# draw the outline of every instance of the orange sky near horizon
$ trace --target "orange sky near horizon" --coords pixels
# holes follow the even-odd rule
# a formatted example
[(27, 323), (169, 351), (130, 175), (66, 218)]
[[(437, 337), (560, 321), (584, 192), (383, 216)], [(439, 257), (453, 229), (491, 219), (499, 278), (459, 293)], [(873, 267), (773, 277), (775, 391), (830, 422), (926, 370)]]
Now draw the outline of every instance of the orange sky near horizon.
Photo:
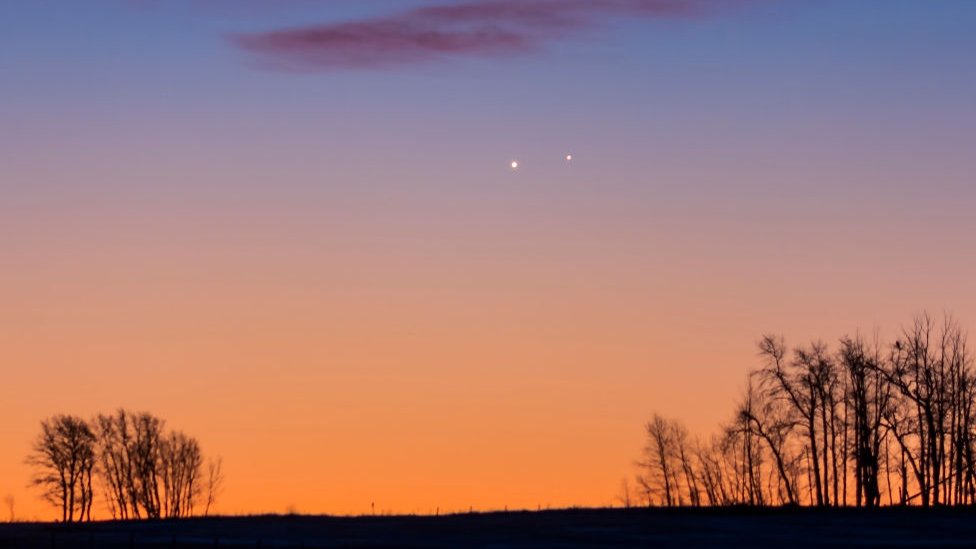
[[(63, 412), (88, 416), (120, 406), (152, 412), (200, 439), (207, 454), (224, 456), (228, 488), (218, 510), (229, 513), (286, 512), (357, 514), (371, 511), (421, 513), (482, 509), (613, 505), (622, 478), (632, 476), (642, 443), (642, 424), (655, 412), (682, 419), (696, 432), (706, 436), (727, 418), (755, 361), (755, 341), (764, 331), (784, 332), (793, 342), (815, 336), (831, 341), (856, 329), (890, 334), (913, 313), (904, 303), (926, 304), (934, 312), (950, 308), (967, 324), (976, 306), (967, 288), (971, 260), (963, 260), (958, 271), (933, 271), (924, 264), (904, 266), (899, 249), (913, 238), (894, 223), (864, 230), (853, 249), (845, 247), (843, 234), (792, 217), (775, 234), (756, 224), (716, 216), (707, 230), (671, 219), (671, 229), (656, 232), (646, 210), (609, 201), (590, 208), (615, 210), (608, 224), (542, 222), (534, 213), (513, 215), (503, 232), (487, 232), (476, 220), (485, 203), (428, 227), (423, 215), (390, 222), (385, 234), (344, 242), (331, 236), (295, 238), (303, 221), (283, 215), (247, 221), (211, 205), (200, 207), (227, 220), (204, 232), (190, 220), (182, 229), (125, 217), (56, 225), (19, 220), (25, 240), (6, 255), (20, 268), (0, 273), (5, 306), (0, 339), (7, 365), (0, 437), (0, 492), (15, 494), (18, 516), (52, 518), (52, 513), (25, 485), (30, 474), (23, 461), (41, 418)], [(376, 226), (369, 220), (345, 220), (344, 235)], [(834, 219), (845, 222), (843, 208), (833, 209)]]

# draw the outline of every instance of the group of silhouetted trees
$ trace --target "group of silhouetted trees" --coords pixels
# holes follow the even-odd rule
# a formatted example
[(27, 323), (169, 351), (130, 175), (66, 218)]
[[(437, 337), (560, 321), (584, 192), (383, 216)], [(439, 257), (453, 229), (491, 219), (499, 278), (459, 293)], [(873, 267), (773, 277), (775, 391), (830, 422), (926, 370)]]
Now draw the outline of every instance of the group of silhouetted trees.
[(120, 409), (112, 415), (99, 415), (91, 420), (69, 415), (57, 415), (41, 421), (41, 431), (26, 462), (35, 469), (32, 484), (43, 490), (44, 498), (59, 509), (62, 522), (91, 521), (96, 486), (103, 495), (105, 506), (114, 519), (149, 519), (190, 517), (201, 508), (205, 516), (215, 503), (223, 481), (220, 458), (205, 463), (198, 440), (179, 431), (167, 431), (164, 420), (145, 412), (135, 413)]
[(732, 505), (797, 505), (836, 506), (923, 505), (976, 505), (976, 408), (976, 373), (965, 333), (950, 315), (938, 320), (922, 313), (890, 344), (858, 335), (840, 338), (832, 348), (820, 340), (789, 349), (781, 337), (766, 335), (757, 344), (762, 365), (749, 373), (745, 392), (728, 424), (708, 441), (690, 438), (682, 423), (655, 415), (646, 426), (646, 446), (641, 460), (635, 496), (626, 484), (623, 502), (667, 506)]

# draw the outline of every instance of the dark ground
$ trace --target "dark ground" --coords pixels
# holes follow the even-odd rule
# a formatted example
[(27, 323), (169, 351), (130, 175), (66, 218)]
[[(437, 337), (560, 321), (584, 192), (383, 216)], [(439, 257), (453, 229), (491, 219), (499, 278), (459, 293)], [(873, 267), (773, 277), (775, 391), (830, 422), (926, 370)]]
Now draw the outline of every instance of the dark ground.
[(768, 547), (976, 547), (976, 509), (920, 509), (840, 510), (722, 508), (718, 509), (594, 509), (449, 515), (438, 517), (363, 517), (355, 518), (276, 516), (194, 519), (179, 521), (133, 522), (107, 522), (71, 527), (47, 524), (0, 524), (0, 548), (49, 548), (68, 549), (248, 547), (277, 548), (471, 548), (536, 548), (713, 547), (725, 548)]

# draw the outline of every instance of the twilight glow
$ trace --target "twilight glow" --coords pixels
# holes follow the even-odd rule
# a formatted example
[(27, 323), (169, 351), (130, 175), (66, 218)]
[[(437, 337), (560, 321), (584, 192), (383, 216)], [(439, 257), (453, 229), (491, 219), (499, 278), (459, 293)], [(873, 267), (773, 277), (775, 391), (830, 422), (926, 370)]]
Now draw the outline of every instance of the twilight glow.
[(0, 497), (13, 494), (20, 517), (52, 518), (54, 512), (27, 485), (31, 473), (24, 461), (41, 419), (58, 412), (87, 416), (121, 407), (153, 412), (199, 438), (207, 454), (223, 456), (227, 488), (218, 511), (335, 513), (414, 512), (611, 504), (643, 444), (642, 426), (654, 412), (682, 417), (694, 432), (708, 433), (730, 413), (763, 332), (831, 340), (860, 327), (891, 333), (916, 310), (951, 311), (968, 327), (976, 326), (976, 258), (973, 254), (976, 154), (976, 3), (969, 0), (722, 1), (348, 0), (169, 2), (113, 0), (49, 3), (9, 0), (0, 3), (0, 347)]

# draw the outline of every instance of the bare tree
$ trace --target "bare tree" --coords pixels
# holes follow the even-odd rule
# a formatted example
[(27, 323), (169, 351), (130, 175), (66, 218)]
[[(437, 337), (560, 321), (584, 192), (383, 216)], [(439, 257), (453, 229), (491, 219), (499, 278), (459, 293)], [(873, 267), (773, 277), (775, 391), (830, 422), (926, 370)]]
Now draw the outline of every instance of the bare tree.
[(109, 508), (117, 518), (160, 518), (162, 512), (159, 485), (160, 447), (164, 421), (147, 413), (132, 413), (120, 408), (113, 416), (99, 415), (95, 421), (97, 425), (102, 478), (110, 495)]
[(633, 502), (630, 484), (626, 476), (621, 479), (619, 494), (616, 499), (621, 506), (628, 509), (633, 506)]
[(147, 518), (160, 518), (162, 514), (162, 502), (160, 490), (160, 455), (164, 425), (164, 421), (148, 413), (141, 413), (130, 416), (134, 435), (132, 451), (130, 455), (134, 477), (133, 482), (136, 493), (136, 502), (141, 508)]
[(659, 504), (670, 507), (682, 504), (677, 479), (675, 433), (671, 422), (655, 413), (652, 420), (646, 424), (647, 443), (644, 453), (644, 458), (640, 463), (645, 473), (638, 476), (638, 483), (644, 488), (646, 493), (657, 495)]
[(728, 480), (723, 452), (724, 439), (716, 436), (712, 438), (709, 444), (698, 443), (695, 450), (700, 472), (700, 482), (705, 493), (707, 504), (711, 506), (722, 506), (734, 503), (730, 490), (727, 484)]
[(644, 427), (647, 440), (643, 457), (637, 464), (642, 469), (635, 479), (647, 505), (680, 506), (720, 505), (726, 503), (726, 490), (720, 483), (724, 480), (718, 460), (714, 455), (715, 450), (702, 445), (700, 441), (692, 441), (685, 426), (677, 421), (667, 419), (656, 414)]
[[(222, 466), (223, 461), (220, 456), (215, 459), (209, 460), (207, 466), (206, 499), (204, 512), (204, 516), (209, 516), (211, 510), (216, 503), (223, 489), (224, 477)], [(629, 489), (628, 491), (628, 501), (629, 499)]]
[(882, 428), (883, 419), (887, 415), (890, 398), (890, 385), (886, 383), (882, 375), (884, 364), (878, 343), (870, 348), (859, 335), (854, 338), (845, 337), (841, 339), (838, 360), (846, 373), (848, 381), (846, 399), (852, 411), (853, 420), (852, 429), (855, 490), (855, 505), (873, 507), (880, 505), (881, 498), (880, 483), (881, 457), (882, 445), (885, 441), (885, 434)]
[[(101, 478), (107, 498), (107, 506), (113, 517), (123, 519), (178, 517), (192, 516), (201, 500), (204, 490), (210, 488), (204, 485), (203, 468), (204, 459), (198, 440), (179, 431), (166, 432), (164, 420), (147, 413), (133, 413), (120, 408), (113, 416), (99, 415), (96, 420)], [(213, 503), (208, 493), (207, 507)]]
[(42, 430), (26, 462), (37, 469), (31, 483), (44, 489), (44, 498), (62, 508), (62, 520), (66, 522), (90, 520), (95, 493), (94, 481), (96, 473), (100, 483), (99, 487), (112, 518), (123, 519), (192, 517), (207, 490), (206, 506), (208, 511), (215, 501), (223, 480), (220, 461), (210, 463), (209, 478), (204, 478), (204, 458), (198, 440), (179, 431), (166, 432), (164, 420), (147, 413), (133, 413), (120, 408), (113, 415), (98, 415), (90, 423), (74, 416), (55, 416), (42, 422)]
[(101, 478), (105, 487), (107, 505), (113, 518), (124, 519), (141, 517), (135, 483), (132, 454), (134, 450), (133, 434), (130, 426), (129, 413), (123, 409), (119, 409), (114, 415), (98, 415), (94, 422), (96, 427)]
[(8, 512), (9, 522), (13, 523), (16, 519), (15, 512), (15, 497), (11, 494), (9, 494), (4, 497), (4, 503), (7, 508)]
[(57, 415), (41, 422), (41, 431), (26, 462), (35, 468), (32, 484), (42, 489), (44, 498), (52, 504), (60, 508), (62, 522), (77, 522), (91, 519), (91, 509), (93, 497), (92, 478), (95, 462), (95, 436), (85, 420), (73, 416)]
[(766, 444), (766, 447), (773, 458), (777, 474), (776, 491), (782, 504), (793, 505), (798, 503), (795, 468), (795, 460), (790, 457), (788, 445), (795, 424), (791, 419), (781, 400), (763, 398), (761, 393), (754, 391), (750, 376), (747, 396), (740, 405), (737, 414), (739, 423), (747, 430)]
[(159, 473), (161, 477), (163, 489), (161, 514), (165, 517), (175, 518), (192, 516), (194, 508), (199, 499), (202, 487), (202, 469), (203, 459), (199, 444), (195, 439), (180, 432), (171, 432), (160, 440), (159, 459)]
[(689, 504), (696, 507), (701, 505), (701, 493), (699, 486), (695, 464), (692, 459), (692, 453), (689, 447), (688, 436), (688, 432), (684, 425), (674, 421), (672, 424), (672, 435), (675, 446), (676, 454), (683, 476), (685, 483), (685, 490), (689, 498)]
[(840, 338), (838, 350), (832, 353), (819, 339), (789, 351), (781, 337), (765, 335), (758, 344), (762, 367), (750, 373), (746, 395), (738, 402), (733, 418), (709, 444), (689, 444), (688, 432), (677, 422), (656, 415), (645, 427), (647, 441), (637, 481), (648, 504), (674, 505), (785, 504), (880, 506), (885, 493), (888, 505), (976, 505), (976, 360), (968, 344), (968, 336), (952, 316), (946, 314), (939, 322), (926, 313), (917, 314), (891, 345), (857, 336)]
[[(818, 506), (829, 505), (829, 496), (825, 491), (827, 470), (826, 464), (822, 470), (820, 460), (820, 448), (826, 445), (826, 428), (821, 430), (818, 426), (818, 420), (823, 427), (826, 422), (821, 413), (823, 406), (821, 399), (822, 392), (820, 385), (823, 381), (826, 357), (826, 348), (820, 343), (813, 343), (809, 349), (799, 348), (795, 351), (795, 358), (789, 365), (786, 360), (786, 347), (782, 338), (766, 335), (759, 342), (760, 354), (766, 363), (760, 373), (770, 388), (770, 395), (787, 404), (796, 424), (802, 428), (806, 436), (808, 446), (806, 456), (812, 478), (811, 482)], [(824, 462), (827, 458), (827, 453), (824, 449)]]
[[(971, 481), (971, 434), (973, 425), (972, 408), (972, 358), (966, 345), (966, 337), (953, 318), (947, 315), (940, 327), (927, 313), (915, 316), (912, 325), (902, 331), (902, 337), (892, 347), (888, 365), (881, 372), (903, 401), (889, 416), (888, 424), (904, 456), (914, 472), (917, 493), (907, 497), (910, 501), (917, 496), (923, 506), (957, 502), (965, 496)], [(963, 490), (953, 490), (960, 480), (963, 484)]]

